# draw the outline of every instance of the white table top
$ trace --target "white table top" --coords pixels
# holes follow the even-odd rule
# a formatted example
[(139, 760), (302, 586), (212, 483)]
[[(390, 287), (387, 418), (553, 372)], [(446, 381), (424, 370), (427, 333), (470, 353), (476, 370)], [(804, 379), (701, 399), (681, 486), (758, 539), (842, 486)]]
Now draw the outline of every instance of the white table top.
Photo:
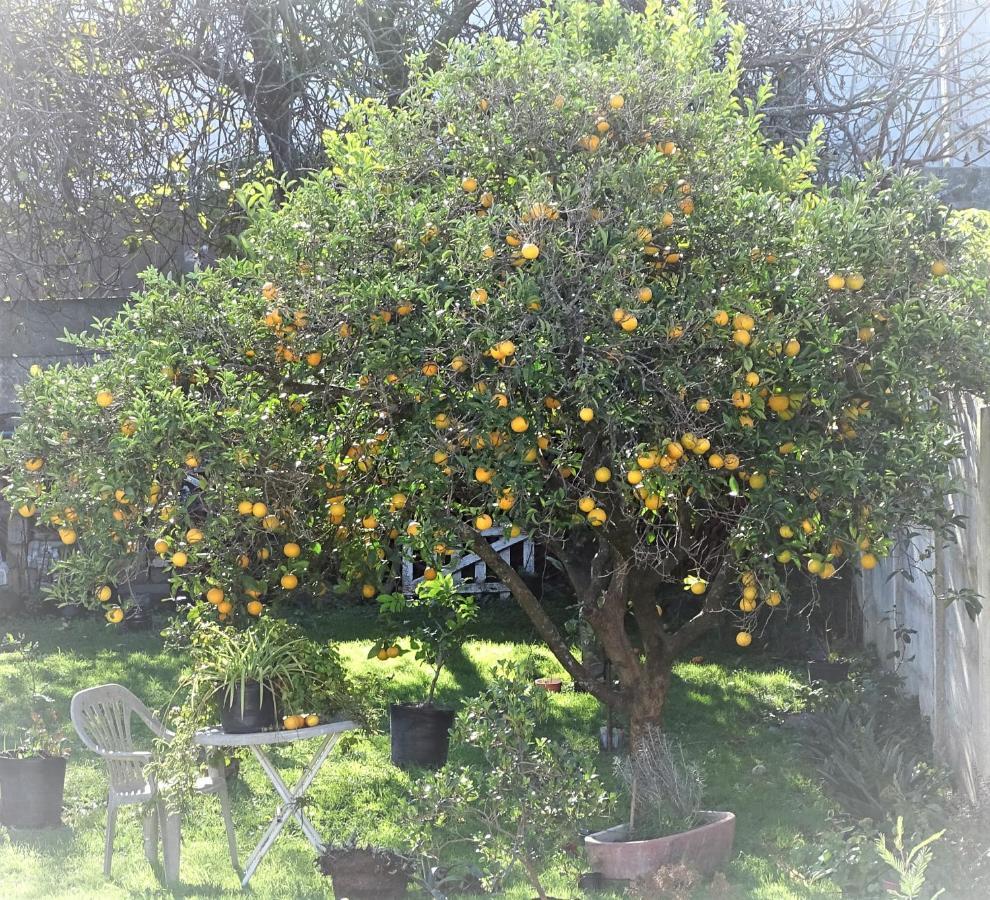
[(222, 727), (218, 726), (197, 731), (194, 736), (194, 743), (201, 746), (228, 747), (237, 747), (285, 744), (359, 729), (360, 725), (348, 720), (343, 720), (290, 730), (282, 730), (237, 734), (225, 732)]

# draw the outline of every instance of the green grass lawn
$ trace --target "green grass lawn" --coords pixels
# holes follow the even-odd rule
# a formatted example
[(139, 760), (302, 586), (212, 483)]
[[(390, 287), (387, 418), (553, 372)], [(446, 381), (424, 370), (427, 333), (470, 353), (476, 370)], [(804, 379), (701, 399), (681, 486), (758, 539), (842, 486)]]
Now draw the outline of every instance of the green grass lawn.
[[(699, 651), (718, 650), (717, 659), (678, 666), (666, 722), (705, 772), (707, 807), (733, 810), (738, 818), (735, 855), (727, 874), (724, 896), (766, 898), (837, 896), (835, 885), (812, 874), (825, 832), (835, 828), (817, 782), (800, 759), (790, 731), (780, 727), (783, 714), (801, 709), (806, 694), (798, 676), (753, 653), (736, 654), (727, 641)], [(143, 858), (137, 808), (124, 809), (119, 820), (112, 881), (101, 877), (106, 781), (103, 762), (80, 747), (75, 735), (67, 777), (65, 827), (59, 830), (0, 836), (0, 898), (99, 898), (168, 896)], [(114, 680), (128, 686), (154, 708), (168, 704), (183, 660), (164, 650), (156, 631), (128, 635), (89, 618), (63, 626), (58, 618), (22, 619), (3, 623), (4, 630), (22, 631), (40, 644), (48, 690), (66, 716), (71, 695), (80, 688)], [(412, 777), (389, 764), (388, 735), (360, 735), (337, 748), (312, 788), (309, 815), (326, 840), (343, 839), (352, 833), (387, 844), (398, 839), (394, 812), (404, 801)], [(439, 700), (453, 702), (481, 691), (497, 661), (536, 654), (548, 674), (559, 668), (510, 607), (486, 614), (485, 640), (469, 641), (440, 681)], [(228, 863), (219, 808), (213, 798), (198, 798), (183, 824), (182, 886), (175, 895), (186, 897), (240, 896), (238, 881)], [(365, 609), (336, 611), (313, 629), (340, 640), (349, 664), (356, 670), (371, 667), (394, 699), (413, 699), (424, 694), (428, 675), (409, 655), (383, 663), (365, 659), (375, 633), (374, 615)], [(312, 850), (292, 822), (259, 869), (250, 886), (255, 897), (331, 897), (330, 883), (316, 872)], [(246, 758), (233, 791), (234, 816), (243, 861), (271, 818), (277, 799), (253, 760)], [(597, 703), (587, 694), (567, 692), (554, 696), (551, 732), (580, 742), (605, 775), (610, 763), (597, 754), (595, 736), (603, 717)], [(19, 715), (24, 695), (17, 691), (13, 659), (0, 656), (0, 732), (9, 731)], [(557, 897), (578, 897), (575, 875), (583, 869), (580, 858), (547, 859), (548, 886)], [(291, 782), (312, 745), (305, 744), (276, 755)], [(533, 893), (520, 882), (501, 896), (525, 899)], [(452, 762), (465, 758), (454, 746)]]

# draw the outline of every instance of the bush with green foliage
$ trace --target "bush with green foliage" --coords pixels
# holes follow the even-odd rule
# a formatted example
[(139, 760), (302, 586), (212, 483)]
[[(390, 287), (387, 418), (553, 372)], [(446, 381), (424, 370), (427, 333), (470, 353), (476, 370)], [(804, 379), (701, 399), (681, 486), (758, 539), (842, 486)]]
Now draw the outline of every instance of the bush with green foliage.
[(542, 900), (547, 896), (539, 876), (549, 856), (570, 840), (578, 840), (578, 830), (592, 823), (606, 821), (611, 799), (597, 775), (587, 765), (587, 754), (561, 741), (553, 742), (539, 734), (549, 696), (525, 676), (506, 668), (488, 691), (466, 704), (456, 719), (453, 738), (480, 753), (473, 766), (446, 767), (420, 786), (414, 807), (415, 825), (410, 832), (419, 852), (444, 864), (460, 861), (459, 848), (466, 845), (473, 849), (473, 859), (484, 873), (484, 885), (495, 891), (518, 866)]
[[(790, 153), (760, 135), (762, 95), (739, 98), (741, 32), (716, 3), (701, 16), (691, 3), (647, 2), (645, 13), (626, 12), (617, 1), (566, 0), (528, 18), (526, 39), (450, 47), (448, 63), (434, 74), (418, 66), (398, 107), (358, 104), (326, 139), (330, 165), (275, 207), (258, 194), (244, 198), (250, 220), (242, 253), (180, 283), (153, 274), (127, 311), (78, 342), (100, 355), (90, 366), (52, 367), (25, 385), (23, 423), (1, 452), (15, 509), (55, 524), (76, 552), (60, 563), (55, 597), (95, 605), (155, 541), (177, 591), (197, 599), (220, 587), (226, 598), (214, 613), (235, 624), (303, 588), (319, 589), (328, 570), (352, 584), (388, 589), (404, 554), (441, 569), (452, 553), (473, 552), (505, 583), (571, 676), (631, 719), (634, 733), (660, 719), (674, 660), (717, 621), (727, 620), (745, 647), (800, 578), (830, 577), (845, 564), (875, 565), (896, 525), (945, 526), (948, 463), (960, 453), (945, 397), (988, 388), (988, 230), (976, 219), (955, 220), (920, 178), (877, 170), (831, 187), (815, 183), (817, 135)], [(527, 584), (500, 559), (480, 532), (495, 524), (511, 536), (526, 531), (559, 560), (575, 592), (577, 607), (611, 661), (615, 684), (596, 680)], [(658, 589), (682, 584), (685, 600), (657, 608)]]

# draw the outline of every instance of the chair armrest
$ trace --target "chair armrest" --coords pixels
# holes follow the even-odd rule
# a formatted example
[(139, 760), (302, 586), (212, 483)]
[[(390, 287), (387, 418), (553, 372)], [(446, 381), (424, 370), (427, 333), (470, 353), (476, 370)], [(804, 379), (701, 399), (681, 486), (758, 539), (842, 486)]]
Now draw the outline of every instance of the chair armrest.
[(123, 751), (97, 750), (96, 752), (102, 757), (109, 761), (124, 761), (151, 762), (155, 755), (150, 751)]

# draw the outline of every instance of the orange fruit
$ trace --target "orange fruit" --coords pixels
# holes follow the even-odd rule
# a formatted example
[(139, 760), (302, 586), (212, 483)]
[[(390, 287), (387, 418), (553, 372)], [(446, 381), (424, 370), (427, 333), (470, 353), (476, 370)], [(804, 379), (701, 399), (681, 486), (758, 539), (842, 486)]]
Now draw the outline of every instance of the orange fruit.
[(492, 517), (486, 513), (482, 513), (477, 516), (475, 520), (475, 526), (477, 530), (482, 531), (486, 530), (492, 527), (493, 523)]
[(60, 528), (58, 531), (59, 537), (63, 544), (68, 545), (75, 544), (77, 540), (77, 534), (75, 530), (71, 528)]
[(859, 273), (851, 273), (846, 280), (846, 286), (853, 291), (858, 291), (862, 289), (865, 283), (865, 280), (863, 275)]
[(400, 650), (398, 646), (392, 645), (386, 650), (388, 658), (397, 658), (400, 654)]
[(283, 718), (283, 728), (286, 730), (296, 730), (303, 726), (305, 720), (303, 716), (299, 715), (289, 715), (284, 717)]
[(750, 632), (743, 631), (738, 633), (737, 634), (735, 640), (738, 646), (744, 648), (750, 646), (752, 642), (752, 636)]
[(520, 250), (522, 257), (528, 260), (535, 260), (540, 254), (540, 248), (534, 243), (528, 242), (523, 244)]
[(113, 404), (114, 398), (113, 394), (107, 390), (99, 390), (96, 395), (96, 403), (101, 408), (106, 408)]
[(111, 601), (113, 594), (113, 589), (108, 585), (104, 585), (99, 587), (96, 593), (97, 600), (104, 603)]
[(798, 340), (792, 338), (787, 341), (783, 347), (785, 355), (792, 358), (797, 356), (801, 349), (801, 345)]
[(206, 594), (206, 598), (211, 604), (218, 605), (224, 600), (224, 591), (218, 587), (211, 587)]
[(107, 621), (113, 624), (118, 624), (122, 622), (124, 618), (124, 611), (119, 607), (113, 607), (106, 612), (105, 616)]
[(231, 614), (233, 610), (233, 605), (230, 601), (224, 600), (217, 604), (218, 613), (222, 616), (226, 616)]
[(281, 587), (286, 590), (294, 590), (298, 585), (298, 578), (295, 574), (290, 572), (283, 575), (280, 580)]
[(260, 519), (267, 516), (268, 510), (266, 504), (260, 502), (256, 502), (252, 505), (251, 514), (255, 517)]
[(608, 467), (602, 466), (596, 469), (594, 473), (595, 480), (599, 483), (607, 483), (611, 478), (612, 472)]
[(748, 346), (751, 342), (752, 338), (749, 331), (742, 329), (733, 330), (732, 337), (733, 341), (743, 347)]
[(251, 600), (246, 605), (246, 610), (248, 614), (255, 617), (260, 616), (264, 608), (262, 603), (257, 600)]
[(931, 274), (935, 277), (943, 277), (948, 273), (949, 269), (947, 263), (942, 260), (936, 260), (931, 265)]
[(846, 281), (845, 277), (837, 273), (833, 273), (828, 276), (827, 284), (830, 289), (834, 291), (842, 291), (846, 286)]
[(314, 727), (320, 724), (320, 719), (318, 715), (314, 714), (310, 714), (305, 717), (304, 723), (306, 727)]
[(619, 93), (615, 93), (610, 96), (609, 101), (609, 107), (614, 110), (621, 109), (625, 103), (623, 95)]
[(587, 521), (594, 527), (601, 527), (607, 521), (607, 515), (603, 509), (595, 507), (587, 515)]
[(388, 656), (387, 649), (382, 648), (377, 651), (376, 656), (378, 660), (383, 661), (387, 660)]
[(171, 563), (174, 568), (183, 568), (188, 562), (188, 555), (183, 551), (179, 551), (171, 556)]
[(588, 513), (596, 507), (596, 502), (591, 496), (584, 496), (579, 499), (578, 504), (578, 508), (584, 513)]
[(473, 177), (467, 176), (461, 179), (461, 189), (467, 193), (471, 193), (477, 190), (478, 184), (477, 180)]

